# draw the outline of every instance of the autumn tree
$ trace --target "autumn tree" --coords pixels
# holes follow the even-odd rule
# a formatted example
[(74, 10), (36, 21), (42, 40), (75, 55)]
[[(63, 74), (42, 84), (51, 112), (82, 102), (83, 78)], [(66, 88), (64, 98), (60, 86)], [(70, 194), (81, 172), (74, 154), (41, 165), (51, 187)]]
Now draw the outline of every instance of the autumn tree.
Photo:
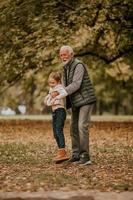
[[(67, 0), (62, 1), (60, 0), (27, 0), (2, 0), (0, 3), (0, 62), (0, 79), (1, 83), (0, 88), (1, 98), (0, 105), (3, 105), (3, 99), (8, 98), (8, 95), (12, 93), (12, 98), (16, 98), (16, 105), (21, 102), (25, 101), (28, 107), (33, 107), (30, 109), (41, 111), (43, 98), (47, 91), (47, 75), (53, 70), (61, 70), (62, 68), (58, 56), (58, 52), (61, 45), (68, 44), (74, 47), (75, 55), (81, 59), (87, 64), (95, 89), (97, 97), (97, 113), (110, 112), (117, 114), (133, 114), (132, 102), (133, 98), (133, 25), (133, 4), (131, 0), (79, 0), (75, 1)], [(19, 95), (14, 93), (14, 87), (21, 91)], [(32, 78), (28, 75), (32, 73)]]

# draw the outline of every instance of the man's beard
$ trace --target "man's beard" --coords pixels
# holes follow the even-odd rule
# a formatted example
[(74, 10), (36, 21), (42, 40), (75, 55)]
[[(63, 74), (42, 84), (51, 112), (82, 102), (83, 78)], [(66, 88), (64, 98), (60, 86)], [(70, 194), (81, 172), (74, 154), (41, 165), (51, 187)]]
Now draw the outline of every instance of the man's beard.
[(63, 65), (66, 65), (70, 60), (71, 59), (67, 60), (62, 60)]

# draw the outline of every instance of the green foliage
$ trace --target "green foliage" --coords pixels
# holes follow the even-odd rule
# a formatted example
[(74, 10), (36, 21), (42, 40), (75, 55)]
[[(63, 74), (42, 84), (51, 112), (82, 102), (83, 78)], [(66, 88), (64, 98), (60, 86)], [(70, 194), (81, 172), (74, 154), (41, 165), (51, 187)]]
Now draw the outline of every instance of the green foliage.
[[(128, 114), (133, 113), (130, 109), (131, 99), (132, 94), (128, 92), (133, 90), (132, 78), (133, 70), (133, 52), (133, 42), (132, 44), (133, 32), (132, 27), (133, 23), (132, 19), (133, 15), (133, 4), (131, 0), (117, 0), (113, 1), (109, 0), (98, 0), (72, 1), (68, 0), (62, 1), (50, 0), (52, 1), (32, 0), (4, 0), (0, 2), (0, 61), (0, 79), (1, 83), (0, 88), (0, 92), (5, 100), (11, 93), (17, 104), (18, 103), (25, 102), (29, 108), (29, 113), (32, 110), (42, 110), (42, 106), (43, 98), (47, 91), (47, 78), (49, 73), (53, 70), (61, 70), (62, 67), (58, 56), (59, 49), (61, 45), (66, 44), (72, 45), (75, 51), (75, 55), (81, 57), (88, 66), (95, 89), (98, 101), (104, 105), (109, 104), (111, 108), (116, 101), (121, 107), (126, 97), (126, 103), (124, 103), (129, 110)], [(13, 87), (20, 90), (19, 95), (14, 95), (11, 91)], [(32, 77), (28, 76), (29, 72), (32, 72)], [(4, 102), (0, 100), (1, 106)], [(114, 86), (118, 85), (118, 89)], [(118, 90), (120, 86), (122, 90)]]

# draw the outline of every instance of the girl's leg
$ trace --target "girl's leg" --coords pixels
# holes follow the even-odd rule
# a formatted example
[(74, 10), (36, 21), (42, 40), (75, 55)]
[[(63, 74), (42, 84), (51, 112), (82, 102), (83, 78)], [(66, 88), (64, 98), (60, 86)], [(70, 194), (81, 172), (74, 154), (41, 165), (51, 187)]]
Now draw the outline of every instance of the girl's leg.
[(57, 120), (57, 115), (55, 111), (53, 111), (52, 114), (52, 122), (53, 130), (53, 134), (57, 144), (57, 145), (59, 149), (59, 140), (56, 129), (58, 128), (56, 128)]
[(65, 109), (61, 108), (60, 108), (56, 110), (56, 115), (57, 119), (56, 120), (56, 131), (55, 129), (56, 135), (58, 139), (59, 148), (65, 148), (65, 141), (63, 129), (64, 129), (64, 124), (66, 117), (66, 113)]
[(60, 108), (55, 111), (56, 113), (56, 120), (55, 129), (55, 133), (58, 143), (58, 147), (59, 147), (57, 155), (57, 157), (55, 157), (54, 161), (57, 163), (59, 163), (69, 159), (69, 157), (67, 155), (65, 148), (65, 141), (63, 129), (64, 128), (64, 124), (66, 117), (66, 113), (65, 109), (61, 108)]

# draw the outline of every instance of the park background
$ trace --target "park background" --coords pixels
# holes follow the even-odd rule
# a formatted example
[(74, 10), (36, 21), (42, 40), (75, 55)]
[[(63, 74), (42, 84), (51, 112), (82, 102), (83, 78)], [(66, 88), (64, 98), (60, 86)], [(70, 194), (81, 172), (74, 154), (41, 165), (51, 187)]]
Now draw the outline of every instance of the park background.
[[(133, 164), (132, 160), (133, 150), (133, 73), (133, 0), (127, 0), (51, 0), (0, 0), (0, 111), (8, 108), (20, 115), (7, 117), (0, 115), (0, 193), (14, 191), (32, 191), (61, 190), (65, 191), (76, 190), (95, 190), (120, 192), (127, 191), (133, 191)], [(86, 65), (93, 83), (97, 99), (97, 103), (94, 111), (90, 128), (90, 148), (92, 164), (88, 167), (69, 165), (65, 163), (59, 165), (53, 164), (53, 157), (56, 155), (57, 149), (52, 133), (51, 120), (51, 115), (45, 115), (51, 112), (44, 105), (43, 100), (48, 91), (47, 79), (50, 71), (62, 71), (62, 66), (59, 56), (59, 49), (64, 44), (71, 45), (75, 51), (75, 56), (84, 61)], [(70, 120), (68, 115), (64, 129), (68, 154), (71, 155)], [(26, 114), (20, 114), (19, 106), (26, 106)]]
[(0, 108), (9, 107), (19, 113), (18, 105), (22, 105), (26, 106), (26, 114), (43, 114), (48, 111), (44, 106), (43, 101), (48, 89), (47, 80), (48, 76), (51, 71), (62, 71), (62, 65), (59, 56), (59, 50), (62, 45), (66, 44), (72, 46), (75, 52), (75, 56), (82, 60), (86, 64), (92, 81), (94, 86), (97, 99), (97, 104), (95, 110), (95, 114), (133, 115), (133, 27), (133, 4), (131, 0), (97, 0), (85, 1), (79, 0), (75, 1), (71, 0), (50, 0), (1, 0), (0, 3), (0, 87)]

